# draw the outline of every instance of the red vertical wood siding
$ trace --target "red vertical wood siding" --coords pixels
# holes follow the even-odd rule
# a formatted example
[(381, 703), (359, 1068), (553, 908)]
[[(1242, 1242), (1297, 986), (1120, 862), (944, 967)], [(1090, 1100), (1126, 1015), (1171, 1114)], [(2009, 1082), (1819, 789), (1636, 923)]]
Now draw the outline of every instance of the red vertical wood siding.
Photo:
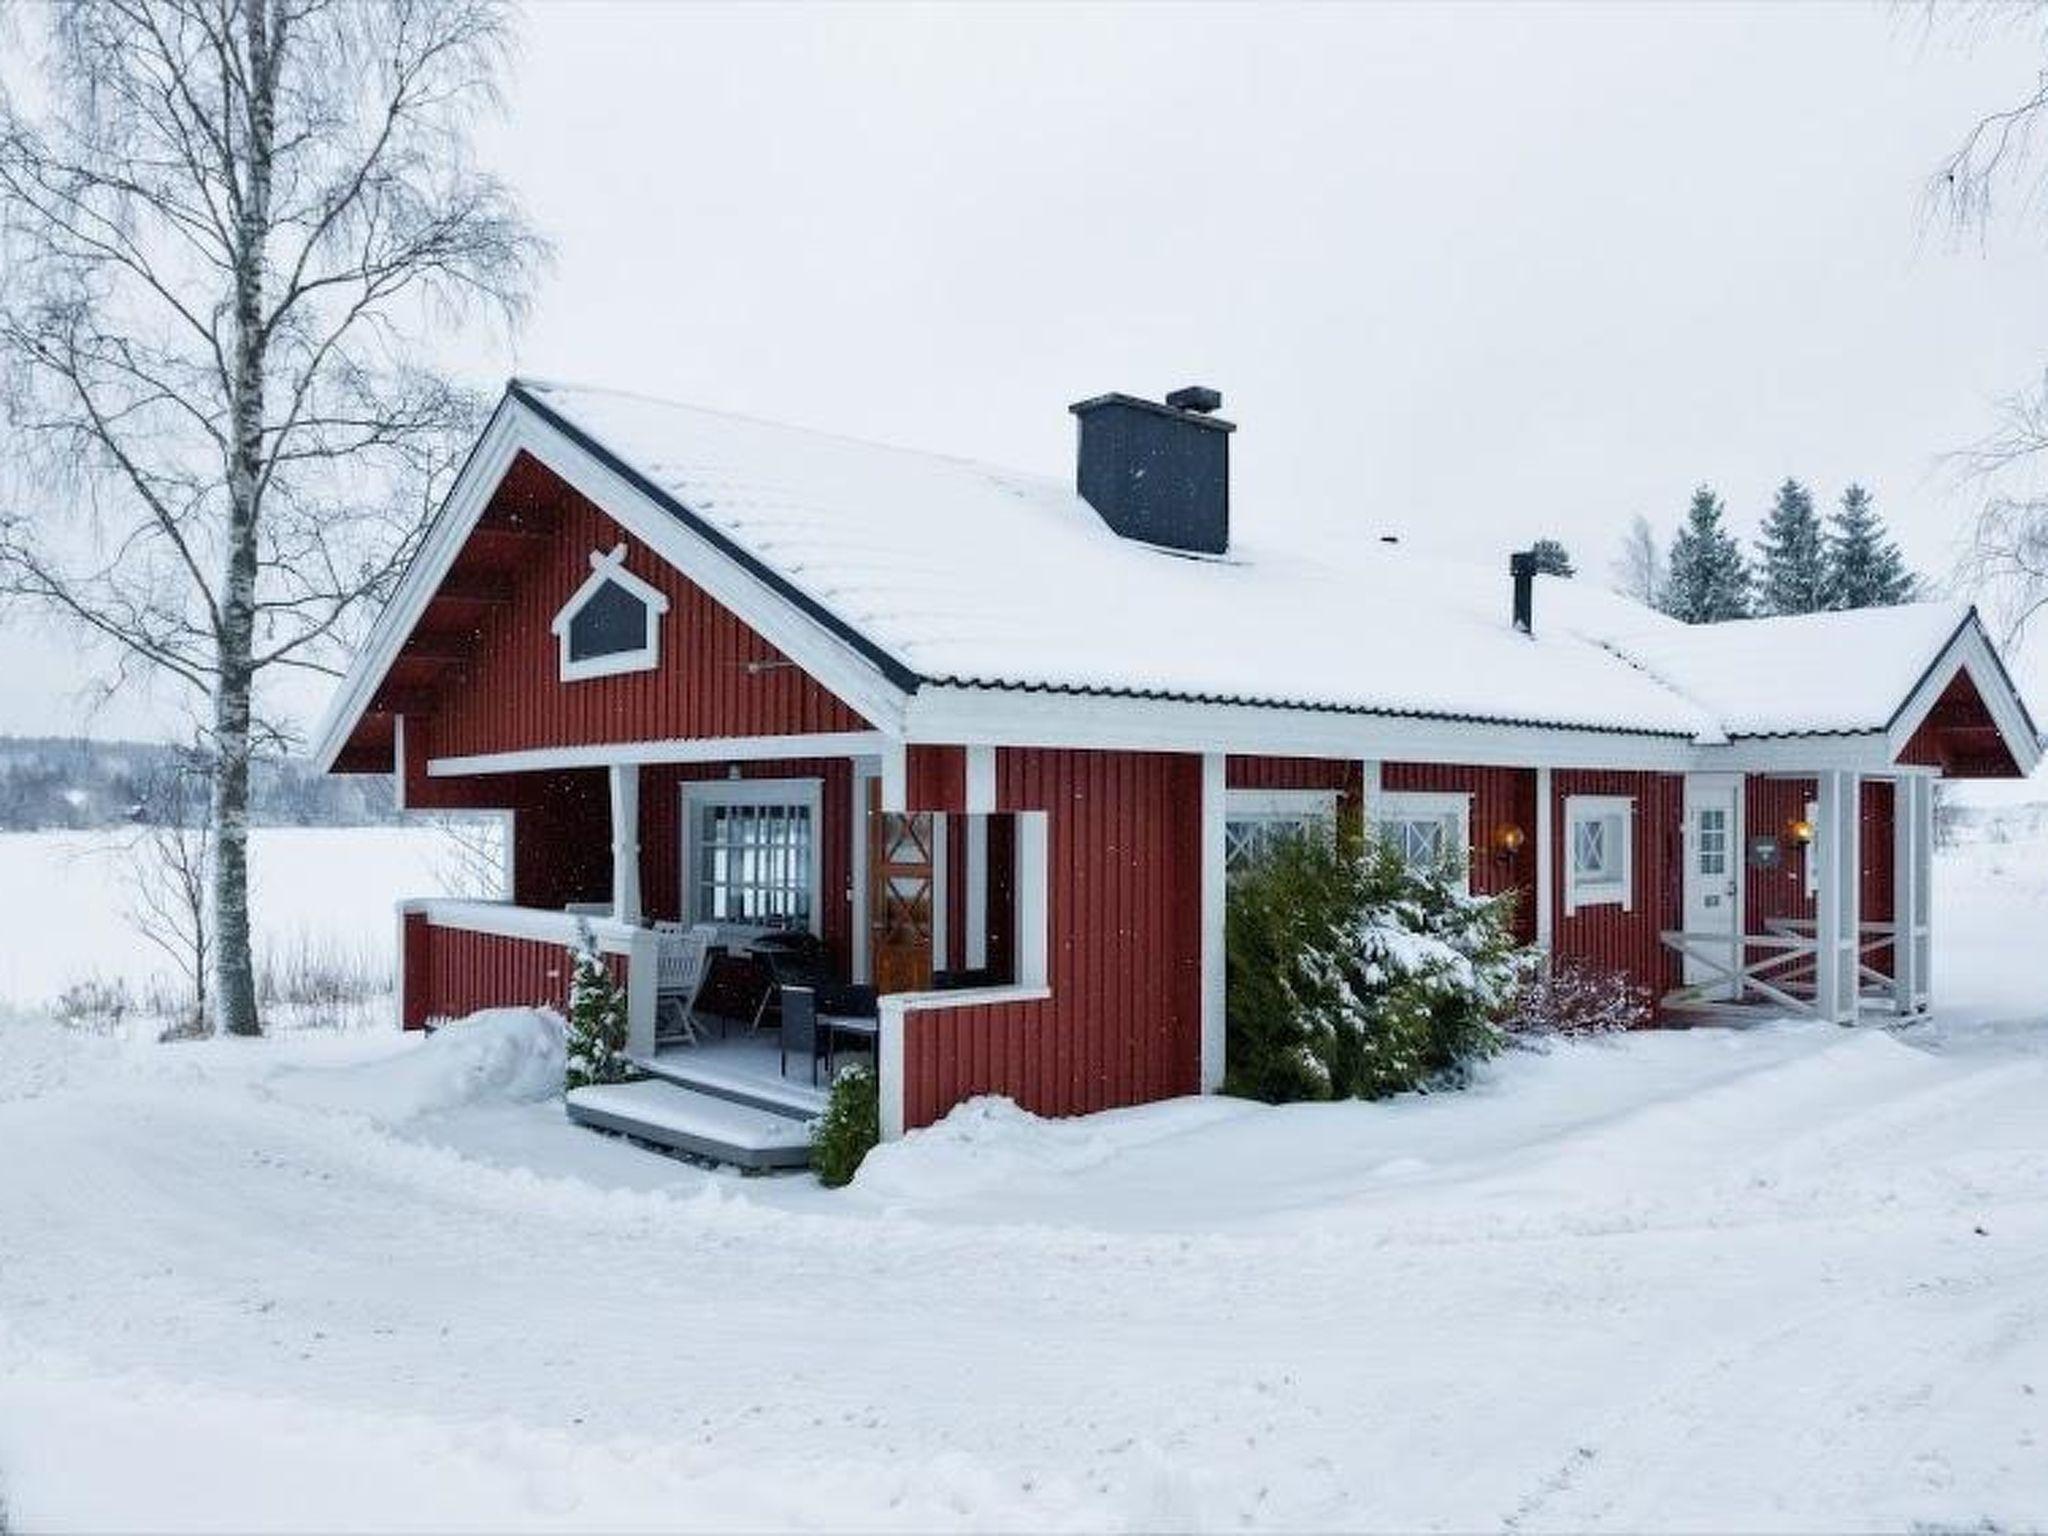
[[(1660, 997), (1679, 983), (1680, 958), (1662, 943), (1661, 932), (1681, 928), (1683, 777), (1656, 773), (1571, 770), (1554, 772), (1553, 854), (1554, 956), (1603, 969), (1625, 971)], [(1564, 899), (1568, 855), (1566, 801), (1574, 795), (1629, 796), (1636, 802), (1633, 829), (1633, 911), (1614, 905), (1586, 907), (1568, 916)]]
[(1049, 812), (1048, 897), (1050, 1000), (911, 1012), (904, 1021), (905, 1125), (926, 1125), (964, 1098), (1002, 1092), (1037, 1114), (1069, 1115), (1194, 1092), (1200, 1083), (1200, 758), (1189, 755), (1003, 748), (997, 761), (999, 807)]
[(1355, 811), (1360, 799), (1363, 778), (1362, 763), (1354, 759), (1232, 755), (1226, 762), (1226, 786), (1231, 789), (1264, 790), (1337, 790), (1341, 804)]
[(960, 746), (938, 745), (911, 745), (905, 749), (906, 807), (911, 812), (963, 813), (966, 808), (966, 749)]
[[(793, 664), (749, 626), (561, 482), (553, 480), (558, 518), (549, 537), (531, 539), (504, 570), (511, 583), (511, 602), (486, 610), (472, 642), (469, 660), (439, 674), (428, 719), (407, 724), (429, 732), (434, 756), (472, 755), (524, 749), (683, 737), (747, 736), (861, 730), (867, 727), (859, 715)], [(559, 642), (549, 625), (590, 572), (588, 556), (623, 542), (628, 545), (627, 568), (665, 593), (672, 605), (661, 621), (661, 665), (650, 671), (566, 683), (559, 679)]]
[[(1391, 762), (1381, 765), (1381, 786), (1387, 792), (1449, 793), (1471, 797), (1470, 834), (1474, 845), (1463, 852), (1469, 863), (1473, 891), (1483, 895), (1516, 894), (1514, 931), (1520, 942), (1533, 943), (1536, 935), (1535, 887), (1537, 775), (1533, 769)], [(1512, 856), (1501, 858), (1497, 844), (1498, 834), (1509, 825), (1521, 829), (1525, 840), (1521, 849)]]
[[(404, 1012), (406, 1027), (421, 1027), (432, 1021), (459, 1018), (484, 1008), (513, 1006), (545, 1007), (565, 1012), (572, 961), (571, 951), (565, 944), (432, 925), (423, 916), (408, 914)], [(607, 967), (621, 987), (626, 984), (630, 963), (624, 955), (606, 955)]]

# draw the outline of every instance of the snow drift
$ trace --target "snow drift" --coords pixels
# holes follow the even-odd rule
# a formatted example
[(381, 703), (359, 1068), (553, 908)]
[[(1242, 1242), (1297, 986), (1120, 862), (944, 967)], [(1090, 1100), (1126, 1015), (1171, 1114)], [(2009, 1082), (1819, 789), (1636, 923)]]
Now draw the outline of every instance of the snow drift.
[(531, 1102), (562, 1092), (566, 1063), (564, 1019), (552, 1010), (510, 1007), (484, 1010), (448, 1024), (391, 1055), (345, 1067), (299, 1070), (279, 1075), (270, 1085), (279, 1097), (302, 1105), (363, 1115), (379, 1122), (394, 1124), (489, 1101)]

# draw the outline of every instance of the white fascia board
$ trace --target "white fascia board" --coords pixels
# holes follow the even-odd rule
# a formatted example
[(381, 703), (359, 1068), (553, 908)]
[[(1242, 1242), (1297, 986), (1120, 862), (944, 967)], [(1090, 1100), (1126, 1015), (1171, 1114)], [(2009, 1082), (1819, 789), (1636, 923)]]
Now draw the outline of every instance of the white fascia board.
[(428, 760), (427, 772), (430, 777), (459, 777), (472, 775), (601, 767), (630, 764), (688, 763), (816, 758), (878, 758), (891, 739), (877, 731), (780, 736), (670, 739), (532, 749)]
[(441, 583), (519, 452), (529, 453), (764, 637), (767, 641), (878, 729), (899, 735), (908, 695), (862, 655), (632, 484), (508, 393), (501, 401), (403, 577), (339, 688), (316, 734), (313, 757), (318, 771), (329, 771), (372, 696)]
[(1882, 730), (1849, 734), (1736, 738), (1729, 746), (1699, 753), (1693, 772), (1727, 772), (1802, 777), (1810, 777), (1820, 771), (1843, 770), (1871, 774), (1895, 773), (1894, 752)]
[(1966, 673), (1980, 695), (2007, 748), (2023, 776), (2031, 774), (2043, 758), (2042, 744), (2025, 709), (1974, 610), (1894, 718), (1887, 731), (1889, 755), (1895, 759), (1932, 711), (1957, 675)]
[(398, 584), (334, 694), (313, 738), (312, 758), (317, 772), (329, 772), (368, 704), (511, 465), (518, 450), (516, 422), (523, 412), (509, 396), (501, 399)]
[(928, 684), (910, 699), (903, 723), (906, 741), (922, 743), (1229, 753), (1490, 765), (1625, 768), (1683, 772), (1705, 751), (1688, 738), (1579, 729), (1156, 699)]

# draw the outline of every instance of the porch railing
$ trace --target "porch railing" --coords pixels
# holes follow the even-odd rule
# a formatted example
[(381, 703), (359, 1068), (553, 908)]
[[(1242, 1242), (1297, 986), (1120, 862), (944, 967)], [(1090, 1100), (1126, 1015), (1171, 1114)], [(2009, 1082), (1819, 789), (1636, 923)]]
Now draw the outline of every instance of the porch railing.
[[(1729, 934), (1663, 931), (1661, 941), (1685, 959), (1713, 973), (1708, 979), (1684, 985), (1667, 993), (1662, 1002), (1668, 1010), (1731, 1011), (1753, 1016), (1760, 1005), (1774, 1006), (1796, 1017), (1818, 1017), (1814, 972), (1819, 948), (1816, 921), (1802, 918), (1767, 918), (1764, 933)], [(1871, 963), (1878, 953), (1892, 949), (1897, 940), (1894, 923), (1859, 924), (1859, 1008), (1889, 1009), (1895, 1006), (1897, 990), (1893, 976)]]

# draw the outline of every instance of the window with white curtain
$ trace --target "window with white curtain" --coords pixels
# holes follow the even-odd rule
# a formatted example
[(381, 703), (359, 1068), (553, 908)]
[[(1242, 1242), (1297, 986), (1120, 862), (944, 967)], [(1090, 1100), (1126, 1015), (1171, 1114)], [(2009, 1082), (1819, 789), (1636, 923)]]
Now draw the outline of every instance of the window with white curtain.
[(729, 922), (820, 931), (820, 873), (818, 838), (820, 823), (820, 783), (816, 780), (694, 782), (685, 786), (684, 912), (691, 922)]
[(1633, 903), (1632, 883), (1634, 802), (1626, 797), (1572, 796), (1565, 801), (1566, 841), (1566, 912), (1600, 904), (1613, 904), (1632, 911)]

